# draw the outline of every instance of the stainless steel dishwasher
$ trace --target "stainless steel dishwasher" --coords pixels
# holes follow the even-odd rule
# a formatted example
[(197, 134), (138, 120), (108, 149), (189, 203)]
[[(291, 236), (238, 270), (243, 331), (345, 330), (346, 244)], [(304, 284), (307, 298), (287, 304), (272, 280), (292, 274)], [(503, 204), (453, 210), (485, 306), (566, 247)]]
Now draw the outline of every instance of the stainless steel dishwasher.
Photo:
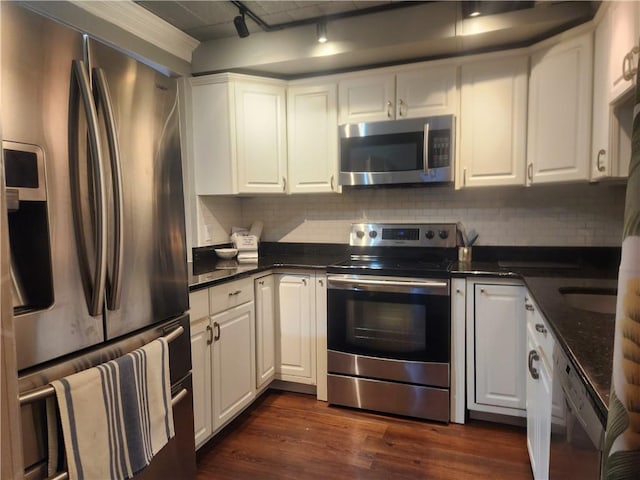
[(565, 408), (565, 415), (564, 422), (554, 420), (552, 424), (549, 471), (549, 480), (599, 480), (601, 475), (601, 461), (606, 419), (600, 418), (584, 384), (572, 364), (561, 349), (557, 345), (553, 353), (555, 366), (554, 373), (560, 381), (556, 385), (560, 386)]

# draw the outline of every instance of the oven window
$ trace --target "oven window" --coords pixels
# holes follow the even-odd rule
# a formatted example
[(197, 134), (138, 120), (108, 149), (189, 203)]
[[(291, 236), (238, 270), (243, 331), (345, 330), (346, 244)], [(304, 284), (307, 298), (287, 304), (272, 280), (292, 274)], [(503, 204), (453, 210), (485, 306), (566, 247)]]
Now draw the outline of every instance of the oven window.
[(407, 133), (348, 138), (341, 139), (341, 172), (387, 172), (423, 170), (424, 146), (424, 135), (420, 132), (415, 133)]
[(450, 301), (448, 296), (371, 292), (332, 289), (328, 290), (328, 348), (335, 351), (384, 358), (404, 360), (448, 363), (450, 355)]
[(426, 306), (419, 304), (402, 304), (387, 302), (358, 301), (351, 299), (346, 304), (347, 315), (346, 338), (347, 343), (357, 347), (379, 351), (409, 354), (425, 351), (426, 347)]

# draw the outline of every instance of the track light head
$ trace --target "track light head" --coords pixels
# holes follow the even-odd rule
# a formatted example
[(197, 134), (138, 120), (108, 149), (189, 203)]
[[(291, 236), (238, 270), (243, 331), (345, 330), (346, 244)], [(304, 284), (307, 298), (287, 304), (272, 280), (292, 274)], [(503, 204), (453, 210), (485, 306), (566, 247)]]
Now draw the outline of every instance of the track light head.
[(328, 39), (327, 34), (327, 24), (324, 22), (322, 22), (317, 24), (317, 41), (320, 43), (326, 43)]
[(237, 32), (240, 38), (247, 38), (250, 34), (245, 21), (245, 12), (241, 8), (240, 15), (236, 16), (233, 21)]

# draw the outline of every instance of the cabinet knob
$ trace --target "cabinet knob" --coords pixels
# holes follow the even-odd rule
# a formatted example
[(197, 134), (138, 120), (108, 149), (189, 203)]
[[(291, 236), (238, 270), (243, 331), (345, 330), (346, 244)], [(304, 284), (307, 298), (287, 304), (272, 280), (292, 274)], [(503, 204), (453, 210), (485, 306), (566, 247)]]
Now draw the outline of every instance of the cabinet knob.
[[(400, 117), (404, 116), (403, 112), (403, 108), (405, 105), (404, 101), (401, 99), (399, 99), (398, 104), (398, 114)], [(406, 111), (406, 108), (405, 109)]]
[(323, 279), (319, 279), (319, 284), (320, 286), (324, 286), (324, 282)]
[(534, 311), (534, 309), (533, 305), (526, 303), (525, 305), (525, 309), (528, 311)]
[(389, 100), (387, 103), (387, 114), (388, 118), (392, 118), (393, 116), (393, 112), (392, 107), (393, 109), (393, 103)]
[(302, 281), (303, 285), (306, 286), (307, 284), (307, 280), (303, 278)]
[(462, 293), (461, 289), (456, 289), (456, 293), (458, 294), (462, 294)]
[(260, 286), (261, 284), (263, 286), (264, 285), (264, 281), (260, 281), (258, 282)]
[(480, 291), (481, 294), (485, 294), (486, 292), (487, 291), (483, 288), (481, 288)]

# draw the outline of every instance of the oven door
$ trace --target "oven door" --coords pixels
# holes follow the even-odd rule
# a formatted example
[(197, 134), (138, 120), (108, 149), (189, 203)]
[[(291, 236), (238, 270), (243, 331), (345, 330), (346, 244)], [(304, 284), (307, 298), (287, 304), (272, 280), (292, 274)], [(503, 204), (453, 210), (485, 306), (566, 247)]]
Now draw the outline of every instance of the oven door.
[[(385, 376), (382, 371), (389, 362), (376, 361), (379, 359), (389, 360), (398, 364), (398, 369), (406, 369), (408, 365), (415, 364), (421, 368), (426, 364), (435, 366), (438, 371), (442, 372), (440, 381), (415, 379), (412, 383), (448, 385), (450, 353), (450, 312), (449, 283), (447, 279), (431, 280), (391, 277), (380, 277), (364, 275), (329, 275), (328, 280), (328, 318), (327, 337), (329, 356), (342, 360), (337, 363), (353, 363), (366, 358), (375, 367), (373, 373), (366, 376)], [(352, 365), (349, 369), (358, 370), (358, 365)]]

